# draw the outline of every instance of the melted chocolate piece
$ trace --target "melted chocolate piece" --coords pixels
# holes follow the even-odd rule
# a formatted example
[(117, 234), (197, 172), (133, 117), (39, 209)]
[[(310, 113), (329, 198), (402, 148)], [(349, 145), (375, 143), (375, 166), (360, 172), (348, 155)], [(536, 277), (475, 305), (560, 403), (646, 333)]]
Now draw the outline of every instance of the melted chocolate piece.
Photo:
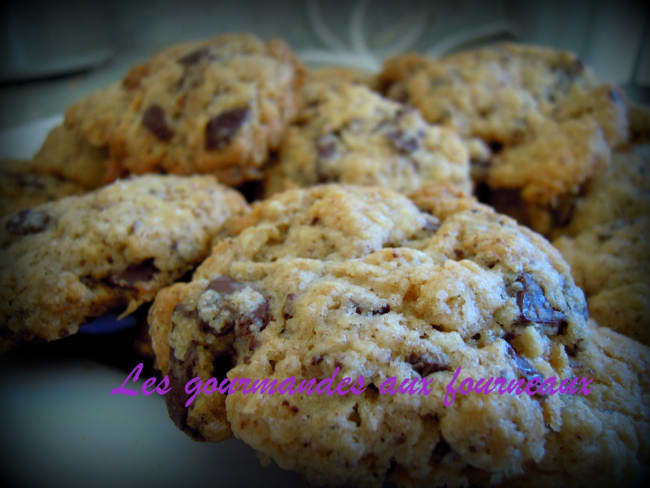
[(177, 60), (179, 63), (186, 67), (188, 67), (198, 63), (203, 60), (210, 60), (215, 58), (212, 56), (208, 48), (201, 48), (187, 54)]
[(526, 358), (521, 356), (517, 354), (513, 347), (508, 343), (506, 343), (506, 351), (509, 356), (514, 360), (516, 368), (517, 368), (521, 375), (525, 376), (526, 378), (530, 378), (541, 375), (534, 367)]
[(411, 353), (406, 360), (412, 367), (421, 377), (425, 377), (433, 373), (444, 371), (449, 371), (450, 369), (448, 365), (442, 364), (435, 362), (424, 356), (419, 354)]
[(409, 154), (417, 150), (420, 145), (417, 137), (410, 136), (402, 130), (396, 130), (386, 134), (386, 138), (391, 142), (396, 149), (404, 153)]
[(227, 295), (232, 293), (244, 287), (245, 285), (227, 276), (218, 276), (211, 281), (208, 286), (208, 289), (211, 289), (223, 295)]
[(248, 107), (240, 107), (222, 113), (209, 120), (205, 128), (205, 150), (218, 150), (229, 146), (236, 134), (249, 116), (250, 111)]
[(289, 293), (286, 298), (283, 307), (282, 312), (284, 320), (287, 320), (293, 318), (294, 310), (294, 302), (297, 295), (293, 293)]
[(432, 450), (431, 458), (434, 463), (439, 464), (446, 455), (451, 452), (451, 448), (445, 439), (441, 437), (440, 441), (436, 445), (433, 451)]
[(142, 124), (160, 140), (164, 142), (167, 142), (172, 139), (174, 133), (167, 124), (163, 108), (158, 105), (152, 105), (146, 109), (143, 115)]
[(425, 224), (423, 225), (423, 229), (429, 232), (434, 233), (440, 228), (441, 224), (437, 219), (430, 217), (429, 216), (426, 220)]
[(542, 287), (527, 273), (523, 273), (518, 280), (523, 286), (522, 290), (518, 292), (516, 297), (520, 312), (519, 323), (539, 323), (553, 325), (558, 325), (567, 317), (561, 312), (553, 309), (551, 305), (546, 298)]
[(120, 286), (132, 286), (138, 282), (147, 282), (151, 281), (159, 270), (158, 270), (154, 264), (154, 259), (152, 258), (144, 261), (138, 264), (132, 265), (121, 273), (115, 276), (109, 277), (108, 281), (112, 284)]
[(175, 351), (171, 348), (169, 359), (169, 375), (171, 391), (165, 397), (169, 415), (178, 428), (182, 430), (196, 440), (204, 440), (200, 433), (188, 425), (187, 420), (188, 409), (185, 404), (189, 396), (185, 391), (185, 386), (188, 381), (197, 376), (194, 372), (194, 364), (198, 362), (199, 358), (198, 347), (196, 343), (192, 343), (185, 355), (182, 361), (177, 359), (175, 355)]
[(332, 134), (328, 134), (317, 139), (315, 143), (316, 151), (319, 158), (324, 159), (329, 159), (335, 154), (337, 145), (337, 139), (336, 135)]
[(50, 217), (44, 212), (36, 210), (26, 209), (15, 214), (6, 221), (5, 227), (8, 232), (15, 235), (24, 235), (38, 233), (46, 229), (50, 221)]

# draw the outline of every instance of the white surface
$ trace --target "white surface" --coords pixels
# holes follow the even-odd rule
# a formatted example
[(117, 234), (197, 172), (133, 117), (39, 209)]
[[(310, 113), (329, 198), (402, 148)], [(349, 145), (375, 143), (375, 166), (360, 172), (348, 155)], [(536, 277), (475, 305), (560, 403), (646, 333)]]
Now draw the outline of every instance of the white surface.
[[(64, 486), (68, 487), (111, 486), (186, 486), (201, 483), (207, 486), (300, 486), (301, 480), (296, 474), (283, 471), (273, 465), (267, 468), (261, 466), (254, 451), (237, 439), (215, 444), (195, 442), (178, 430), (168, 416), (163, 398), (156, 395), (131, 397), (109, 394), (126, 378), (126, 373), (87, 361), (33, 361), (9, 360), (5, 358), (0, 361), (0, 411), (2, 415), (0, 442), (3, 451), (0, 472), (0, 479), (10, 481), (10, 486)], [(31, 124), (0, 132), (1, 157), (29, 158), (39, 147), (48, 130), (62, 119), (58, 116), (37, 121)]]

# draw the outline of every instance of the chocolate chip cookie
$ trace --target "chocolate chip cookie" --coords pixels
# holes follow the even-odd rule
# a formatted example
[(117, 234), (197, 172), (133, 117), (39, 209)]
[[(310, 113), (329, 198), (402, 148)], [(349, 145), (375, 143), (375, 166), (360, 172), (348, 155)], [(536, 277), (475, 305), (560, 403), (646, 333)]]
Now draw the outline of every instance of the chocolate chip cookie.
[(0, 220), (0, 350), (5, 350), (20, 342), (33, 340), (50, 341), (75, 333), (87, 318), (101, 315), (110, 309), (124, 309), (123, 315), (130, 314), (141, 304), (152, 299), (159, 289), (173, 282), (209, 253), (211, 240), (222, 230), (225, 220), (246, 210), (246, 204), (238, 193), (217, 183), (213, 177), (145, 176), (117, 182), (83, 196), (72, 196), (6, 216)]
[(67, 127), (79, 134), (94, 146), (107, 147), (109, 151), (107, 178), (111, 179), (127, 173), (165, 172), (178, 174), (215, 173), (223, 183), (235, 185), (260, 176), (259, 168), (268, 156), (269, 150), (278, 146), (283, 130), (296, 113), (302, 68), (286, 43), (277, 40), (265, 42), (250, 34), (226, 34), (213, 39), (173, 46), (155, 55), (147, 62), (132, 68), (120, 82), (94, 93), (67, 111), (65, 121)]
[(600, 323), (639, 340), (650, 345), (650, 243), (647, 238), (650, 234), (650, 216), (646, 214), (629, 220), (623, 219), (604, 224), (595, 225), (573, 237), (564, 236), (554, 240), (554, 244), (570, 264), (574, 278), (587, 294), (591, 314)]
[(591, 72), (571, 53), (533, 46), (508, 44), (454, 54), (438, 61), (414, 54), (400, 56), (387, 61), (381, 76), (383, 89), (389, 96), (417, 107), (429, 122), (453, 127), (467, 138), (479, 138), (490, 150), (472, 151), (473, 177), (485, 183), (490, 190), (510, 190), (520, 201), (519, 206), (534, 207), (524, 212), (537, 214), (528, 224), (545, 233), (551, 231), (553, 215), (562, 199), (576, 194), (584, 183), (608, 164), (611, 148), (623, 143), (629, 138), (625, 101), (617, 88), (599, 83)]
[(51, 175), (35, 173), (31, 167), (31, 161), (13, 160), (0, 161), (0, 217), (67, 196), (83, 193), (86, 189), (74, 183), (63, 180)]
[(267, 195), (293, 187), (303, 187), (326, 182), (336, 182), (364, 185), (377, 185), (408, 193), (432, 183), (452, 183), (469, 192), (471, 188), (468, 156), (461, 140), (452, 129), (431, 125), (424, 121), (417, 110), (404, 107), (373, 92), (365, 86), (345, 81), (323, 80), (318, 77), (307, 82), (303, 92), (303, 108), (297, 119), (288, 129), (277, 155), (277, 162), (267, 170), (265, 183)]
[(108, 154), (106, 149), (92, 146), (82, 138), (62, 125), (58, 125), (50, 131), (40, 149), (30, 163), (31, 168), (37, 172), (54, 176), (82, 186), (87, 189), (94, 189), (104, 184), (104, 179)]
[[(284, 192), (253, 206), (252, 212), (234, 224), (237, 236), (220, 241), (189, 282), (161, 290), (148, 316), (157, 365), (172, 379), (173, 391), (167, 397), (170, 414), (177, 425), (197, 439), (220, 440), (233, 434), (285, 468), (299, 471), (316, 483), (380, 486), (388, 479), (404, 485), (450, 486), (485, 485), (513, 479), (535, 469), (577, 481), (580, 473), (598, 468), (599, 476), (615, 478), (621, 469), (639, 473), (638, 461), (647, 451), (647, 384), (638, 386), (650, 355), (646, 349), (629, 340), (637, 356), (633, 367), (600, 353), (588, 323), (586, 302), (560, 255), (545, 239), (449, 187), (421, 189), (414, 201), (384, 188), (326, 185)], [(444, 407), (445, 387), (459, 366), (468, 377), (595, 376), (595, 395), (584, 400), (559, 396), (471, 395), (457, 397), (452, 407)], [(184, 386), (191, 378), (267, 378), (271, 380), (326, 378), (337, 372), (339, 377), (364, 378), (366, 389), (357, 395), (200, 394), (188, 406)], [(628, 434), (620, 452), (605, 466), (600, 461), (609, 455), (594, 425), (583, 439), (575, 433), (596, 418), (609, 421), (603, 430)], [(428, 395), (381, 395), (380, 386), (391, 375), (402, 380), (428, 380), (431, 390)], [(572, 464), (557, 452), (566, 446), (584, 454)], [(610, 387), (627, 393), (610, 399)]]

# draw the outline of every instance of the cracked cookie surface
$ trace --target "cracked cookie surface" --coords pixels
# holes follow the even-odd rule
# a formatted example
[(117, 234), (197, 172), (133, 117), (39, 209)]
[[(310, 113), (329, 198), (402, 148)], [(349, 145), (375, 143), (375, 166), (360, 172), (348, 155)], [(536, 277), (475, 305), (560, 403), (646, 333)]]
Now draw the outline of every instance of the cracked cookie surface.
[(92, 94), (85, 100), (71, 107), (66, 114), (65, 125), (96, 146), (106, 146), (110, 152), (107, 174), (109, 180), (127, 173), (140, 173), (161, 171), (178, 174), (213, 173), (223, 182), (232, 186), (259, 177), (259, 168), (267, 158), (269, 150), (276, 147), (286, 125), (296, 112), (298, 91), (302, 75), (302, 67), (286, 44), (278, 40), (264, 42), (250, 34), (225, 34), (214, 39), (174, 46), (158, 53), (145, 63), (132, 68), (122, 81)]
[[(598, 434), (578, 440), (574, 429), (595, 416), (619, 420), (626, 437), (624, 449), (602, 473), (614, 479), (621, 470), (639, 474), (639, 461), (647, 452), (647, 385), (632, 390), (624, 400), (611, 401), (608, 386), (627, 387), (621, 378), (594, 370), (595, 340), (587, 323), (587, 309), (582, 291), (573, 283), (567, 264), (544, 238), (450, 188), (420, 190), (414, 201), (382, 188), (327, 185), (281, 193), (254, 206), (252, 212), (234, 224), (240, 233), (219, 243), (190, 281), (161, 290), (148, 316), (158, 367), (171, 377), (176, 393), (167, 396), (169, 413), (179, 427), (198, 439), (221, 440), (233, 434), (285, 468), (299, 471), (316, 483), (379, 486), (389, 478), (401, 485), (484, 485), (516, 478), (536, 467), (560, 479), (580, 480), (578, 473), (595, 469), (606, 453)], [(323, 379), (338, 369), (340, 377), (364, 377), (367, 390), (359, 396), (200, 394), (187, 409), (182, 387), (190, 378), (222, 378)], [(444, 388), (460, 365), (464, 376), (518, 378), (537, 374), (562, 377), (593, 375), (599, 394), (585, 400), (559, 396), (469, 395), (457, 398), (450, 408), (443, 406)], [(376, 389), (389, 377), (432, 380), (432, 392), (426, 396), (380, 395)], [(588, 453), (572, 467), (556, 451), (565, 445)], [(619, 360), (611, 369), (638, 385), (638, 375)], [(648, 351), (630, 340), (639, 357), (640, 371), (647, 367)]]
[(72, 196), (6, 216), (0, 222), (0, 349), (7, 349), (18, 343), (33, 340), (54, 340), (76, 332), (85, 319), (101, 315), (110, 309), (123, 309), (125, 314), (133, 312), (140, 304), (153, 299), (157, 291), (181, 276), (209, 253), (212, 238), (218, 234), (229, 217), (245, 211), (246, 204), (238, 193), (217, 183), (213, 177), (145, 176), (117, 182), (83, 196)]
[(424, 121), (417, 110), (404, 108), (399, 104), (384, 98), (361, 84), (322, 78), (319, 74), (307, 82), (303, 90), (303, 107), (296, 120), (287, 130), (277, 155), (277, 162), (268, 169), (265, 176), (266, 194), (268, 195), (294, 187), (303, 187), (326, 182), (381, 186), (409, 194), (428, 184), (453, 183), (469, 192), (471, 188), (468, 156), (460, 138), (452, 129), (431, 125)]
[(386, 62), (381, 78), (384, 90), (389, 96), (417, 107), (429, 122), (454, 127), (463, 137), (478, 139), (488, 146), (489, 150), (473, 151), (473, 176), (495, 190), (512, 190), (517, 192), (522, 205), (534, 207), (532, 212), (548, 214), (544, 218), (536, 217), (530, 222), (539, 232), (548, 232), (550, 215), (562, 197), (574, 195), (585, 182), (608, 164), (611, 148), (624, 143), (629, 136), (625, 102), (618, 89), (609, 85), (599, 84), (595, 77), (573, 54), (535, 46), (506, 44), (463, 52), (436, 60), (413, 54), (399, 56)]

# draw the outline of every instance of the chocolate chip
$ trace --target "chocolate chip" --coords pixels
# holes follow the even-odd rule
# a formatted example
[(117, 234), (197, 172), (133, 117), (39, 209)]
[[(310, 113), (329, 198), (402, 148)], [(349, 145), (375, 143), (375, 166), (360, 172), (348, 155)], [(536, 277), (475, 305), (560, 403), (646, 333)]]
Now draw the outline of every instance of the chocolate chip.
[(546, 298), (542, 287), (527, 273), (523, 273), (517, 281), (523, 286), (522, 290), (517, 292), (516, 299), (520, 310), (519, 323), (540, 323), (544, 324), (557, 325), (567, 317), (561, 312), (553, 309), (551, 305)]
[(244, 287), (245, 285), (227, 276), (218, 276), (212, 280), (209, 284), (207, 288), (215, 291), (223, 295), (227, 295), (232, 293)]
[(411, 353), (406, 360), (421, 377), (425, 377), (433, 373), (449, 370), (449, 365), (438, 363), (423, 355)]
[(390, 312), (390, 305), (388, 304), (384, 304), (379, 307), (379, 308), (372, 310), (372, 315), (382, 315)]
[(246, 315), (239, 318), (236, 330), (235, 331), (237, 335), (247, 335), (253, 332), (250, 328), (250, 326), (256, 323), (260, 324), (257, 332), (260, 332), (265, 329), (269, 321), (269, 307), (268, 302), (266, 299), (253, 311), (251, 315)]
[(108, 281), (112, 284), (120, 286), (132, 286), (138, 282), (147, 282), (151, 281), (159, 270), (154, 264), (154, 259), (152, 258), (137, 264), (129, 266), (129, 267), (118, 275), (109, 277)]
[(423, 229), (429, 232), (434, 233), (440, 228), (441, 224), (436, 218), (428, 217), (427, 218), (424, 225), (423, 224)]
[(178, 59), (178, 62), (186, 67), (193, 65), (205, 59), (206, 60), (214, 59), (214, 56), (211, 55), (208, 48), (201, 48), (191, 52)]
[(319, 158), (324, 159), (329, 159), (335, 154), (337, 146), (338, 138), (335, 134), (328, 134), (319, 138), (315, 142), (316, 151)]
[(440, 440), (436, 445), (431, 454), (431, 458), (434, 463), (439, 464), (446, 455), (451, 451), (451, 447), (442, 436)]
[(50, 221), (50, 217), (45, 212), (29, 209), (25, 209), (13, 215), (6, 221), (5, 228), (10, 234), (21, 235), (32, 234), (41, 232), (46, 229)]
[(501, 152), (503, 148), (503, 144), (501, 142), (497, 141), (490, 141), (488, 144), (493, 155), (497, 154)]
[(323, 355), (315, 355), (317, 356), (313, 356), (311, 361), (311, 365), (317, 365), (321, 363), (323, 361), (324, 357)]
[(509, 343), (510, 342), (517, 336), (514, 333), (510, 332), (506, 332), (503, 337), (504, 340)]
[(390, 312), (390, 304), (382, 304), (377, 308), (373, 309), (369, 309), (365, 306), (351, 299), (350, 302), (354, 308), (356, 314), (370, 313), (373, 315), (382, 315)]
[(288, 401), (284, 400), (282, 401), (282, 405), (286, 407), (294, 414), (298, 413), (299, 412), (299, 408), (295, 406), (290, 404)]
[(410, 154), (415, 151), (419, 148), (419, 142), (417, 137), (409, 136), (404, 131), (400, 130), (396, 130), (386, 134), (386, 138), (391, 142), (396, 149), (404, 153)]
[(178, 427), (196, 440), (203, 440), (202, 435), (197, 431), (189, 426), (187, 422), (188, 409), (185, 405), (189, 396), (185, 391), (185, 386), (187, 382), (197, 375), (194, 372), (194, 366), (199, 360), (198, 344), (192, 343), (188, 349), (183, 360), (177, 359), (173, 349), (170, 350), (169, 363), (169, 375), (171, 391), (165, 396), (169, 416)]
[(584, 65), (581, 60), (577, 59), (574, 61), (565, 67), (564, 67), (563, 71), (571, 78), (581, 75), (584, 71)]
[(565, 320), (560, 321), (560, 322), (558, 326), (557, 335), (564, 335), (566, 332), (568, 328), (568, 322)]
[(522, 375), (527, 378), (531, 378), (539, 375), (539, 373), (527, 359), (517, 354), (513, 347), (508, 343), (506, 341), (506, 351), (509, 356), (513, 359), (516, 367)]
[(293, 314), (295, 313), (294, 306), (294, 302), (297, 295), (293, 293), (289, 293), (286, 297), (282, 310), (283, 317), (285, 321), (286, 320), (293, 318)]
[(166, 142), (172, 139), (174, 133), (167, 124), (163, 108), (158, 105), (152, 105), (145, 110), (142, 120), (142, 124), (160, 140)]
[(222, 113), (209, 120), (205, 128), (205, 150), (217, 150), (228, 146), (249, 115), (250, 111), (248, 107), (240, 107)]

